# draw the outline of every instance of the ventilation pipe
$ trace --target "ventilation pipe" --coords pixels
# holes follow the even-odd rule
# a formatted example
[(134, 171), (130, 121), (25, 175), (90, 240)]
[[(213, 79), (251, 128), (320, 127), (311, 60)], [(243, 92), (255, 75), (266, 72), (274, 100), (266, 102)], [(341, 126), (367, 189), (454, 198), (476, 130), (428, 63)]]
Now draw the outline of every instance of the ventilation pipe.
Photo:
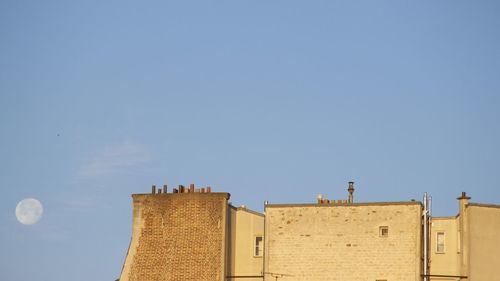
[(348, 203), (351, 204), (353, 203), (353, 194), (355, 189), (354, 188), (354, 182), (352, 181), (351, 180), (348, 184), (348, 188), (349, 196)]

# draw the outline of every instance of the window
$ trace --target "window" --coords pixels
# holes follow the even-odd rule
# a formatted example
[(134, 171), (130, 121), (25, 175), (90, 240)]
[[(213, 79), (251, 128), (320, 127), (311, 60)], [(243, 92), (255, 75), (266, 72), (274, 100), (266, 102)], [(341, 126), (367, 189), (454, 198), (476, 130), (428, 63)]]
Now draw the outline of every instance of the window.
[(380, 226), (379, 229), (379, 236), (382, 237), (388, 237), (389, 231), (389, 227), (387, 226)]
[(436, 252), (439, 253), (444, 253), (445, 251), (445, 233), (443, 232), (437, 232), (436, 235)]
[(257, 257), (262, 257), (263, 255), (263, 237), (261, 236), (256, 236), (255, 239), (254, 256)]

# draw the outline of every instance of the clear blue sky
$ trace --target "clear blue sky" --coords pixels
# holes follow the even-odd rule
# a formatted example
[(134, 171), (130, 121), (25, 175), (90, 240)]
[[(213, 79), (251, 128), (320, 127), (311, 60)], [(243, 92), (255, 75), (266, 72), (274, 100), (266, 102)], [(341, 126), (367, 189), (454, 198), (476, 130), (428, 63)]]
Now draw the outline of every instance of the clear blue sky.
[[(39, 280), (114, 280), (119, 275), (129, 242), (131, 226), (131, 193), (149, 192), (151, 184), (185, 184), (210, 185), (217, 191), (231, 192), (231, 201), (261, 211), (264, 199), (273, 202), (313, 202), (319, 192), (330, 198), (346, 198), (347, 181), (356, 181), (355, 201), (394, 201), (420, 199), (425, 190), (434, 197), (434, 215), (456, 215), (458, 193), (466, 190), (476, 202), (500, 203), (500, 1), (80, 1), (45, 1), (5, 0), (0, 2), (0, 280), (18, 281)], [(44, 215), (39, 223), (28, 227), (17, 222), (13, 212), (18, 201), (33, 196), (44, 204)]]

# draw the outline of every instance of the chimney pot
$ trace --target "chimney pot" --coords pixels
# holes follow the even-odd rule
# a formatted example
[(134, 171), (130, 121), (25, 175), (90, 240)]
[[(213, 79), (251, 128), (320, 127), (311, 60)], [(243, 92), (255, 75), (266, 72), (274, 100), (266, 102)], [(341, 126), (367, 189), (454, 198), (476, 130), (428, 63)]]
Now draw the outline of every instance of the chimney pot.
[(154, 185), (152, 185), (152, 194), (156, 194), (156, 186)]
[(467, 196), (466, 192), (461, 192), (461, 196), (457, 198), (459, 200), (466, 199), (468, 200), (472, 198), (468, 196)]
[(167, 191), (167, 185), (165, 185), (167, 184), (163, 185), (163, 193), (165, 193), (166, 195)]
[(190, 192), (194, 192), (195, 186), (194, 184), (190, 184), (189, 191)]
[(207, 193), (210, 193), (211, 191), (211, 186), (207, 186)]

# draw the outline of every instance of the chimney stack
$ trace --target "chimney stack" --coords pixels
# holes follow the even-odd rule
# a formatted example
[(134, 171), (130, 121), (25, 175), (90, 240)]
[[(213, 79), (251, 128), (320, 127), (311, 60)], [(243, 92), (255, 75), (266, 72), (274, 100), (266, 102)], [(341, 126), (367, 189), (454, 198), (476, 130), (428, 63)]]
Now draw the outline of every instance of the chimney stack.
[(471, 197), (467, 196), (465, 192), (462, 192), (460, 197), (456, 198), (459, 202), (459, 223), (458, 227), (459, 235), (459, 246), (461, 271), (460, 272), (461, 275), (465, 275), (469, 274), (469, 264), (468, 255), (470, 248), (467, 242), (469, 238), (468, 215), (466, 209), (468, 204)]
[(465, 209), (467, 204), (468, 204), (471, 197), (467, 196), (466, 193), (467, 192), (462, 192), (460, 197), (457, 198), (458, 201), (459, 199), (459, 214), (461, 215), (465, 213)]
[(351, 204), (353, 203), (353, 194), (355, 189), (354, 188), (354, 183), (355, 182), (351, 181), (347, 184), (349, 184), (348, 188), (349, 196), (348, 203)]

